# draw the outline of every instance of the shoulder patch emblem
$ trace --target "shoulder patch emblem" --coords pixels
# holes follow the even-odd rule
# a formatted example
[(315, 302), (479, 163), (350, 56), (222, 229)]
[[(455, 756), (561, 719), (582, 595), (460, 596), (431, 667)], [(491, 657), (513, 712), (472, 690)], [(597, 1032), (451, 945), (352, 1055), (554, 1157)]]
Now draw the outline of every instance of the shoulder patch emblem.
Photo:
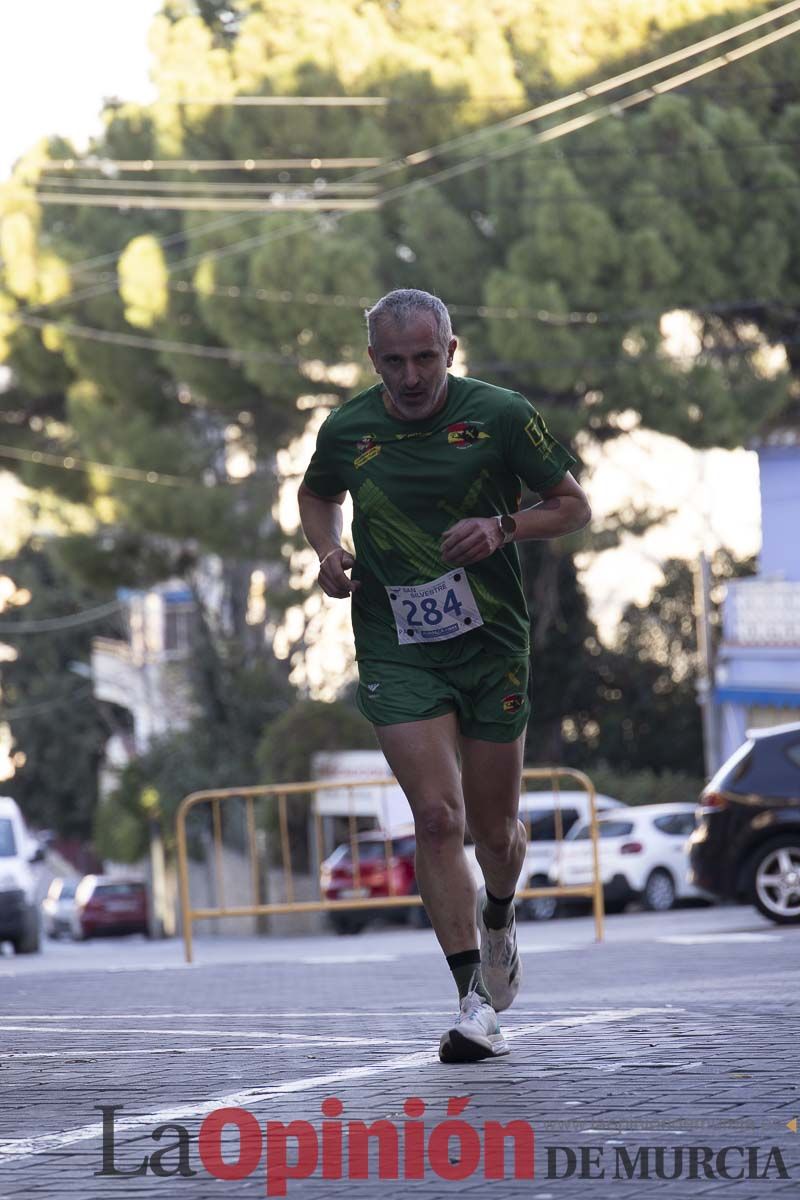
[(478, 423), (466, 421), (452, 424), (447, 427), (448, 443), (462, 449), (467, 448), (483, 440), (487, 440), (492, 436), (481, 430)]

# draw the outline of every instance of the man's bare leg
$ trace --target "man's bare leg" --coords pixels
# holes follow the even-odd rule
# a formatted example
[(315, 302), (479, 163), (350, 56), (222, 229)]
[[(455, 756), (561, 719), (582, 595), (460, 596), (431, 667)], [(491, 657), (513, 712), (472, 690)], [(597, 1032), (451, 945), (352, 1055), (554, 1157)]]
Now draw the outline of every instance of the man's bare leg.
[(487, 889), (496, 897), (506, 897), (515, 891), (525, 857), (527, 838), (525, 827), (518, 818), (525, 733), (512, 743), (500, 743), (461, 737), (462, 785), (467, 823), (475, 845), (476, 857), (483, 873)]
[(479, 942), (475, 920), (476, 886), (464, 852), (464, 807), (458, 758), (458, 735), (455, 713), (449, 713), (429, 720), (374, 727), (381, 749), (408, 799), (415, 819), (416, 847), (416, 873), (420, 894), (440, 945), (446, 956), (475, 948)]

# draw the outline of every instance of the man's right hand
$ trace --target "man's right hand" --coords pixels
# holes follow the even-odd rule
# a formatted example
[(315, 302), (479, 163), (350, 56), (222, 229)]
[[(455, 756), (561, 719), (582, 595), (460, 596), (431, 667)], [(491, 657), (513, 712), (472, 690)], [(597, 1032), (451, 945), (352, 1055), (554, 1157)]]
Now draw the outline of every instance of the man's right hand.
[(336, 547), (325, 555), (320, 562), (319, 583), (325, 594), (333, 598), (349, 598), (360, 586), (360, 581), (352, 580), (344, 573), (355, 565), (355, 559), (349, 552), (342, 547)]

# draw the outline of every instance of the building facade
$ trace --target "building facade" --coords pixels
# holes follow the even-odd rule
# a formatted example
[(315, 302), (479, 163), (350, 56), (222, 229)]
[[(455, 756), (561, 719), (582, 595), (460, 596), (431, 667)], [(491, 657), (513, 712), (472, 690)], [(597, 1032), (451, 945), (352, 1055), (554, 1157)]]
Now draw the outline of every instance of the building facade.
[(800, 720), (800, 435), (795, 431), (777, 431), (758, 445), (762, 516), (762, 545), (757, 576), (729, 583), (723, 607), (723, 637), (717, 653), (714, 684), (718, 766), (744, 741), (747, 729)]

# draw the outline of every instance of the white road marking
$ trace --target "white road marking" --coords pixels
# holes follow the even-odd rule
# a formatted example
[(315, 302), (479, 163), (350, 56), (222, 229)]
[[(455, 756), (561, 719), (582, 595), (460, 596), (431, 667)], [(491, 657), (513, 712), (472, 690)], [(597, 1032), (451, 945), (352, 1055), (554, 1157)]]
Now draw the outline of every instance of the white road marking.
[[(208, 1019), (212, 1018), (264, 1020), (267, 1016), (272, 1019), (318, 1020), (321, 1016), (327, 1019), (336, 1018), (388, 1017), (387, 1010), (343, 1010), (338, 1008), (334, 1010), (323, 1009), (286, 1012), (264, 1011), (245, 1013), (182, 1011), (178, 1012), (146, 1013), (111, 1012), (103, 1013), (17, 1014), (0, 1015), (0, 1022), (11, 1021), (26, 1021), (115, 1020), (121, 1018), (128, 1020)], [(514, 1016), (543, 1016), (568, 1013), (589, 1013), (597, 1011), (584, 1006), (560, 1006), (556, 1009), (514, 1009)], [(454, 1011), (456, 1005), (452, 1003), (429, 1009), (403, 1009), (403, 1016), (438, 1016)], [(666, 1005), (665, 1011), (672, 1006)]]
[[(221, 1107), (245, 1107), (249, 1104), (258, 1104), (283, 1095), (334, 1087), (351, 1080), (379, 1076), (392, 1071), (407, 1070), (438, 1064), (438, 1055), (433, 1049), (389, 1058), (379, 1063), (349, 1068), (323, 1075), (303, 1077), (264, 1089), (250, 1088), (195, 1104), (190, 1104), (120, 1119), (115, 1122), (115, 1129), (120, 1132), (151, 1128), (158, 1124), (203, 1117)], [(60, 1133), (0, 1142), (0, 1161), (16, 1161), (79, 1143), (100, 1139), (103, 1133), (102, 1122), (94, 1123)], [(567, 1017), (519, 1026), (505, 1030), (506, 1041), (552, 1029), (612, 1023), (648, 1015), (676, 1014), (686, 1010), (662, 1007), (602, 1010), (581, 1016)]]
[(721, 933), (717, 934), (693, 935), (673, 935), (661, 937), (656, 940), (661, 943), (680, 945), (703, 945), (715, 943), (737, 943), (774, 942), (782, 939), (782, 935), (774, 933)]
[[(124, 1055), (201, 1054), (251, 1052), (252, 1046), (232, 1046), (227, 1044), (223, 1047), (198, 1047), (130, 1048), (114, 1050), (89, 1048), (85, 1046), (55, 1051), (29, 1051), (0, 1053), (0, 1060), (42, 1059), (53, 1058), (65, 1060), (72, 1056), (87, 1060), (103, 1056), (115, 1057)], [(388, 1046), (403, 1045), (409, 1046), (430, 1042), (428, 1037), (385, 1039), (377, 1038), (371, 1039), (343, 1037), (334, 1035), (316, 1036), (297, 1035), (300, 1040), (292, 1042), (293, 1048), (300, 1049), (334, 1045), (384, 1045)], [(276, 1040), (282, 1036), (275, 1034)]]
[(381, 963), (397, 961), (397, 955), (377, 954), (353, 954), (351, 955), (317, 955), (303, 957), (296, 961), (304, 965), (347, 965), (363, 963)]
[[(228, 1039), (231, 1035), (231, 1030), (144, 1028), (118, 1027), (111, 1029), (95, 1028), (85, 1031), (52, 1026), (8, 1024), (0, 1019), (0, 1032), (18, 1031), (67, 1033), (71, 1036), (102, 1034), (167, 1034), (173, 1037), (180, 1036), (195, 1038), (199, 1036), (209, 1036)], [(238, 1038), (247, 1038), (272, 1041), (290, 1041), (295, 1044), (383, 1045), (398, 1044), (413, 1044), (422, 1039), (405, 1039), (393, 1040), (380, 1037), (368, 1038), (360, 1036), (330, 1035), (315, 1035), (303, 1033), (268, 1031), (238, 1031), (234, 1034)]]

